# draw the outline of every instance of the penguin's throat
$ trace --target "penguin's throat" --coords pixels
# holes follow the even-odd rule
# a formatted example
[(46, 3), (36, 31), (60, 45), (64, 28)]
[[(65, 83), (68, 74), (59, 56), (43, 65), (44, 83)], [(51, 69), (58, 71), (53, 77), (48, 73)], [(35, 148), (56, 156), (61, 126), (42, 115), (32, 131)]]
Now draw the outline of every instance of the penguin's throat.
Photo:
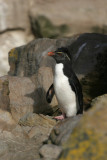
[(55, 66), (55, 75), (58, 75), (56, 76), (60, 75), (60, 77), (63, 73), (63, 71), (64, 65), (61, 63), (57, 64)]

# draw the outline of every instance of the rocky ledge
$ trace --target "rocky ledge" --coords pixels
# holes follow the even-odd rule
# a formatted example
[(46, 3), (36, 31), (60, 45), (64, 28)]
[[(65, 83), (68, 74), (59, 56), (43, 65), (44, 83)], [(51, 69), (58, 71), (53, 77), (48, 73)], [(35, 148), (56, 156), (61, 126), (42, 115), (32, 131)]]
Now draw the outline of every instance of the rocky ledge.
[[(99, 34), (84, 34), (79, 36), (74, 36), (70, 38), (62, 39), (47, 39), (47, 38), (35, 40), (26, 45), (12, 49), (9, 53), (9, 60), (10, 68), (9, 75), (0, 78), (0, 160), (41, 160), (71, 159), (72, 158), (76, 160), (81, 159), (106, 159), (107, 153), (106, 147), (107, 143), (106, 139), (107, 132), (106, 121), (107, 91), (107, 43), (107, 36)], [(46, 93), (53, 80), (54, 60), (47, 56), (48, 52), (63, 46), (63, 47), (67, 47), (70, 52), (73, 67), (82, 85), (84, 97), (84, 116), (80, 115), (63, 120), (65, 121), (56, 122), (52, 117), (60, 113), (57, 106), (57, 101), (55, 97), (50, 105), (46, 102)]]

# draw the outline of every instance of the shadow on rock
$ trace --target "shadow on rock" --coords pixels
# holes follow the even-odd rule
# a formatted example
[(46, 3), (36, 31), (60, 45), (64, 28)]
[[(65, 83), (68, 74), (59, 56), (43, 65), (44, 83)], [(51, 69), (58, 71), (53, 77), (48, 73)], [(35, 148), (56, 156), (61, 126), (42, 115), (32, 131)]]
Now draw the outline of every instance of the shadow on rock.
[(39, 115), (39, 113), (47, 115), (45, 114), (52, 115), (53, 115), (56, 110), (57, 110), (57, 107), (51, 108), (53, 107), (46, 102), (46, 91), (41, 87), (42, 88), (38, 88), (34, 90), (35, 91), (30, 94), (26, 94), (25, 96), (32, 98), (34, 102), (33, 109), (34, 113), (38, 113)]
[(107, 45), (105, 45), (105, 47), (101, 50), (99, 50), (99, 52), (97, 56), (97, 64), (95, 65), (95, 69), (90, 73), (85, 76), (81, 81), (82, 87), (83, 87), (84, 99), (84, 103), (86, 103), (85, 109), (86, 111), (89, 107), (90, 109), (90, 101), (96, 97), (100, 96), (101, 95), (106, 94), (107, 90), (107, 73), (106, 75), (107, 71)]

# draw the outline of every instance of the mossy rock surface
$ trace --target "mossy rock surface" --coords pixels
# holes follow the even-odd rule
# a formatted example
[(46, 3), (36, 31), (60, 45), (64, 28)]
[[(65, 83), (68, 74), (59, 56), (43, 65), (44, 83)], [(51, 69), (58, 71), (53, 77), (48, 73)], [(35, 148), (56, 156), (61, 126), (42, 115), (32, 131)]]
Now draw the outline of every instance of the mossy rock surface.
[(64, 159), (68, 160), (72, 159), (79, 160), (89, 160), (87, 159), (94, 160), (102, 160), (100, 159), (106, 160), (107, 155), (107, 151), (106, 146), (107, 146), (107, 142), (103, 142), (102, 139), (102, 135), (99, 133), (97, 133), (91, 129), (86, 129), (83, 131), (80, 130), (78, 133), (78, 130), (75, 130), (70, 138), (69, 137), (68, 144), (67, 142), (64, 146), (65, 148), (63, 153), (60, 159), (61, 160), (66, 160)]
[(107, 156), (107, 124), (106, 126), (107, 118), (106, 114), (107, 112), (107, 95), (106, 95), (96, 98), (92, 103), (92, 107), (93, 107), (87, 114), (86, 112), (83, 118), (70, 136), (66, 143), (63, 144), (63, 149), (64, 149), (61, 155), (60, 156), (59, 160), (73, 160), (71, 159), (78, 160), (106, 160)]

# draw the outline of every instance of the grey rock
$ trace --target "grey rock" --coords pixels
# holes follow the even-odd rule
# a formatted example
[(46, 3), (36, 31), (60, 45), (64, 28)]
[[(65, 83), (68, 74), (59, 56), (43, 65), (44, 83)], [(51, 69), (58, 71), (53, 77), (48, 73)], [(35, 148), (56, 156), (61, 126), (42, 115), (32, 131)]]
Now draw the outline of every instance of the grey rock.
[[(57, 106), (57, 101), (55, 95), (54, 97), (51, 104), (48, 104), (46, 101), (46, 94), (48, 89), (53, 82), (53, 76), (52, 69), (49, 67), (40, 67), (38, 70), (37, 74), (31, 77), (32, 82), (35, 84), (35, 88), (34, 93), (35, 97), (33, 98), (34, 100), (34, 112), (39, 113), (43, 113), (45, 114), (52, 115), (53, 112), (54, 114), (55, 108), (56, 104)], [(27, 95), (30, 97), (32, 96), (32, 93)]]
[(22, 78), (18, 77), (8, 77), (9, 79), (9, 89), (10, 93), (9, 95), (10, 103), (10, 107), (12, 115), (15, 120), (16, 121), (18, 122), (21, 117), (26, 114), (30, 112), (33, 112), (34, 108), (33, 110), (34, 104), (34, 100), (28, 96), (27, 95), (27, 94), (31, 94), (35, 90), (35, 86), (29, 78), (25, 77)]
[(41, 15), (35, 16), (34, 17), (32, 13), (30, 16), (31, 27), (32, 31), (36, 38), (41, 38), (45, 37), (52, 38), (64, 37), (64, 33), (65, 35), (69, 30), (68, 26), (64, 24), (63, 24), (59, 26), (57, 26), (51, 22), (51, 20), (47, 18), (48, 17)]
[(40, 158), (39, 153), (38, 155), (39, 149), (41, 144), (40, 144), (36, 142), (32, 139), (28, 139), (24, 137), (23, 138), (21, 137), (15, 137), (12, 135), (10, 139), (10, 137), (2, 139), (1, 135), (0, 137), (0, 141), (3, 142), (1, 143), (6, 142), (7, 147), (8, 145), (8, 150), (6, 150), (7, 148), (4, 150), (7, 152), (2, 152), (2, 157), (1, 155), (0, 160), (15, 160), (13, 159), (17, 160), (19, 159), (24, 160), (24, 159), (28, 160), (32, 160)]
[[(22, 5), (21, 1), (13, 0), (10, 2), (7, 0), (4, 1), (2, 0), (0, 2), (0, 5), (1, 18), (0, 25), (0, 32), (2, 32), (6, 30), (13, 29), (18, 29), (18, 28), (23, 30), (25, 27), (28, 21), (28, 17), (26, 13), (27, 13), (28, 7), (26, 1), (23, 1), (23, 4), (25, 5)], [(16, 24), (15, 19), (17, 19), (17, 23)], [(21, 14), (22, 13), (24, 14)]]
[(20, 46), (27, 43), (29, 38), (27, 38), (27, 36), (25, 32), (23, 31), (18, 30), (14, 31), (10, 30), (12, 31), (8, 31), (2, 34), (0, 34), (0, 77), (8, 74), (9, 68), (10, 68), (8, 60), (8, 51), (15, 46)]
[(43, 125), (44, 127), (48, 125), (50, 126), (54, 126), (56, 123), (56, 121), (55, 120), (50, 118), (51, 117), (40, 114), (33, 113), (29, 113), (25, 115), (20, 119), (19, 124), (25, 126), (30, 126), (31, 127), (36, 126)]
[(10, 104), (9, 99), (9, 83), (8, 76), (3, 76), (5, 77), (0, 77), (0, 108), (3, 110), (11, 111), (10, 110), (9, 102)]
[[(39, 15), (43, 15), (49, 18), (54, 24), (55, 25), (67, 24), (68, 25), (71, 27), (71, 30), (69, 35), (86, 32), (88, 32), (90, 31), (92, 26), (95, 26), (96, 28), (96, 25), (101, 26), (106, 26), (106, 10), (107, 2), (105, 1), (102, 3), (94, 1), (91, 2), (91, 3), (93, 7), (90, 7), (90, 2), (84, 1), (85, 0), (80, 0), (80, 2), (75, 3), (75, 7), (74, 4), (72, 7), (72, 5), (74, 1), (72, 0), (67, 0), (67, 2), (61, 0), (52, 2), (53, 1), (45, 1), (45, 2), (42, 0), (40, 2), (37, 0), (30, 0), (32, 1), (27, 0), (23, 0), (23, 4), (21, 0), (17, 1), (18, 0), (11, 0), (11, 2), (10, 2), (7, 0), (1, 0), (0, 9), (1, 16), (0, 31), (3, 31), (7, 29), (15, 29), (13, 28), (20, 29), (27, 29), (29, 26), (29, 14), (33, 17)], [(64, 8), (66, 15), (65, 14), (61, 12), (56, 12), (59, 10), (61, 10), (61, 8)], [(99, 14), (102, 13), (97, 21), (96, 17)], [(48, 10), (47, 11), (47, 6), (50, 9)], [(15, 20), (15, 19), (17, 19), (17, 24)], [(87, 23), (89, 25), (84, 25)], [(80, 7), (81, 5), (81, 9), (80, 11)], [(100, 9), (99, 7), (100, 4)], [(84, 12), (84, 17), (83, 15)], [(54, 9), (53, 7), (54, 5)]]
[(9, 111), (5, 111), (1, 109), (0, 110), (0, 129), (1, 133), (3, 129), (4, 131), (5, 129), (8, 130), (10, 130), (16, 126), (16, 123), (13, 118), (11, 114), (12, 113), (7, 112)]
[(30, 112), (42, 113), (47, 114), (52, 114), (54, 111), (54, 106), (58, 105), (57, 104), (57, 102), (55, 96), (51, 105), (49, 105), (46, 101), (46, 93), (48, 89), (51, 84), (53, 79), (51, 78), (53, 77), (52, 73), (52, 69), (48, 67), (40, 67), (37, 74), (31, 77), (20, 77), (10, 76), (8, 77), (9, 81), (9, 96), (10, 108), (13, 118), (18, 122), (21, 117)]
[(42, 146), (39, 151), (41, 156), (48, 159), (57, 159), (62, 150), (62, 148), (58, 146), (51, 144), (46, 144)]
[[(45, 122), (45, 127), (43, 122), (42, 120), (41, 124), (39, 124), (34, 127), (24, 128), (27, 126), (18, 126), (20, 125), (15, 126), (9, 130), (6, 129), (8, 128), (4, 128), (0, 134), (0, 160), (17, 160), (19, 159), (24, 160), (24, 159), (28, 160), (32, 160), (39, 159), (40, 158), (39, 151), (39, 150), (42, 145), (43, 141), (47, 139), (50, 133), (52, 128), (52, 123), (50, 123), (51, 125), (48, 126), (48, 122), (47, 125)], [(40, 123), (40, 122), (41, 121), (37, 122)], [(44, 121), (46, 122), (45, 119)]]
[[(97, 65), (99, 61), (99, 57), (100, 55), (103, 59), (103, 55), (104, 56), (106, 55), (107, 43), (107, 35), (94, 33), (83, 33), (85, 34), (81, 34), (76, 41), (75, 41), (70, 45), (68, 47), (69, 52), (70, 50), (70, 54), (72, 58), (73, 67), (76, 73), (79, 74), (86, 75), (96, 69), (97, 66), (100, 70), (101, 72), (101, 66), (99, 66)], [(102, 65), (104, 65), (103, 63)]]
[[(66, 24), (70, 26), (71, 30), (69, 34), (70, 37), (73, 34), (88, 32), (92, 32), (91, 27), (94, 26), (100, 26), (107, 25), (106, 20), (106, 16), (107, 2), (105, 1), (102, 2), (104, 3), (100, 3), (100, 1), (87, 1), (83, 0), (77, 1), (74, 4), (74, 0), (65, 0), (67, 1), (62, 0), (56, 1), (58, 0), (51, 1), (53, 0), (46, 1), (42, 0), (38, 3), (37, 4), (38, 0), (32, 0), (31, 2), (30, 0), (32, 7), (30, 11), (32, 13), (30, 14), (36, 17), (38, 15), (43, 15), (49, 18), (55, 25)], [(100, 13), (99, 19), (96, 19), (96, 16), (99, 15)], [(64, 12), (63, 13), (62, 8), (64, 8)], [(46, 9), (49, 8), (48, 10)], [(103, 31), (102, 32), (103, 34)]]
[[(102, 107), (106, 107), (107, 105), (107, 94), (103, 94), (105, 95), (102, 95), (98, 97), (96, 97), (96, 98), (92, 100), (91, 104), (91, 108), (95, 107), (94, 108), (93, 111), (95, 112), (100, 109), (102, 109)], [(91, 109), (91, 111), (92, 111), (92, 110)]]
[(65, 141), (66, 143), (66, 141), (69, 137), (73, 130), (76, 126), (80, 120), (82, 116), (83, 115), (77, 115), (77, 116), (69, 118), (66, 119), (62, 121), (57, 124), (56, 125), (53, 129), (50, 135), (49, 141), (50, 139), (52, 143), (58, 145), (60, 145), (64, 143)]
[(40, 144), (40, 142), (42, 143), (43, 141), (47, 141), (49, 136), (52, 129), (56, 123), (56, 121), (52, 119), (50, 118), (52, 117), (41, 115), (43, 114), (39, 114), (39, 115), (34, 113), (30, 113), (28, 114), (27, 114), (23, 117), (20, 119), (19, 124), (22, 126), (27, 126), (32, 127), (28, 132), (28, 137), (30, 138), (34, 138), (37, 142), (38, 140)]
[(46, 38), (40, 39), (36, 39), (32, 41), (26, 45), (12, 49), (9, 53), (9, 60), (10, 68), (9, 75), (18, 76), (22, 76), (20, 77), (26, 76), (30, 76), (36, 74), (37, 74), (38, 69), (41, 67), (54, 67), (55, 62), (51, 58), (47, 56), (48, 52), (54, 50), (59, 47), (69, 45), (76, 39), (74, 37), (69, 39), (65, 38), (56, 40), (57, 39), (50, 39)]
[[(39, 160), (47, 160), (47, 158), (39, 158), (41, 159), (36, 159)], [(48, 160), (56, 160), (53, 158), (48, 158)]]
[[(21, 77), (9, 76), (1, 77), (0, 80), (0, 108), (11, 112), (12, 116), (17, 123), (21, 117), (30, 112), (42, 113), (47, 114), (51, 114), (57, 109), (53, 107), (57, 105), (57, 102), (55, 96), (51, 105), (49, 105), (46, 101), (46, 93), (53, 80), (52, 69), (48, 67), (40, 67), (37, 74), (31, 77)], [(50, 79), (50, 83), (49, 81)]]
[(0, 142), (0, 156), (4, 155), (8, 150), (8, 147), (5, 142)]

